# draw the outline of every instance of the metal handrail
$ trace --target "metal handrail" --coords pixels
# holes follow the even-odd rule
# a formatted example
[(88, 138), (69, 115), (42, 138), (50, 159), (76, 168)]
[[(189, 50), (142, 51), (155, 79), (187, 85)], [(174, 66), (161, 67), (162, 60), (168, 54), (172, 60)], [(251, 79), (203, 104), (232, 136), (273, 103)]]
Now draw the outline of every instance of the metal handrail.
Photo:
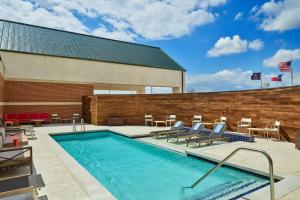
[(73, 127), (72, 125), (73, 129), (73, 132), (77, 132), (76, 127), (76, 122), (74, 118), (73, 121)]
[(269, 164), (269, 168), (270, 186), (270, 194), (271, 200), (275, 200), (274, 180), (273, 163), (271, 156), (265, 151), (263, 150), (253, 148), (243, 147), (241, 147), (236, 149), (220, 162), (213, 168), (200, 178), (194, 182), (191, 186), (183, 188), (193, 188), (201, 182), (207, 177), (219, 168), (229, 159), (240, 150), (244, 150), (248, 151), (257, 152), (263, 154), (268, 160)]
[(82, 117), (81, 122), (81, 130), (83, 130), (85, 132), (86, 131), (85, 126), (84, 119)]

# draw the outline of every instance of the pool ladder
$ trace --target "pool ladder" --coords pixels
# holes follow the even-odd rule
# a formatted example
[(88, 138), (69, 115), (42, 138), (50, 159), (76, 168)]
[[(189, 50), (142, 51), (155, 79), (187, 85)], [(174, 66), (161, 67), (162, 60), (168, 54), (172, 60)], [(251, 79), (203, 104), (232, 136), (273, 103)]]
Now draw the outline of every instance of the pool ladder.
[[(85, 123), (84, 124), (84, 119), (82, 118), (80, 123), (81, 131), (86, 132)], [(76, 121), (77, 120), (73, 119), (73, 132), (77, 132), (76, 125)]]
[(266, 151), (258, 149), (245, 147), (241, 147), (236, 149), (232, 152), (225, 158), (220, 162), (213, 168), (201, 177), (195, 181), (192, 185), (188, 187), (183, 187), (186, 188), (193, 188), (203, 181), (204, 179), (210, 175), (219, 168), (229, 159), (234, 155), (241, 150), (250, 151), (260, 153), (264, 155), (267, 159), (269, 164), (269, 169), (270, 187), (270, 194), (271, 200), (275, 200), (274, 180), (273, 163), (273, 161), (271, 157)]

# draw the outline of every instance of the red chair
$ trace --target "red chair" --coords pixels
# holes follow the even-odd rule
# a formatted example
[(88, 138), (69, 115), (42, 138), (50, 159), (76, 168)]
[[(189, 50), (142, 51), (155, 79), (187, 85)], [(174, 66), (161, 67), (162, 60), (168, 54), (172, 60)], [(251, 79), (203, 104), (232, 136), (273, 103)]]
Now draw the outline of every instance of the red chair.
[(11, 122), (12, 122), (16, 124), (18, 124), (19, 120), (18, 122), (18, 115), (16, 114), (3, 114), (3, 117), (4, 123), (8, 121)]

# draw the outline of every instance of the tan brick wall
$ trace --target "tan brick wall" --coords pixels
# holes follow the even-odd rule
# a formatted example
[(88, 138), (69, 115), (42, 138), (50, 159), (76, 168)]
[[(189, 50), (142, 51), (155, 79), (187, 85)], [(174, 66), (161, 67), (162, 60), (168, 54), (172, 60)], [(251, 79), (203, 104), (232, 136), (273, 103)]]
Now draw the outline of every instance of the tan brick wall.
[[(82, 112), (82, 105), (79, 104), (82, 102), (82, 96), (89, 95), (93, 95), (93, 85), (89, 84), (81, 84), (59, 83), (39, 82), (35, 82), (19, 81), (5, 80), (5, 93), (4, 98), (5, 104), (5, 113), (37, 112), (59, 113), (61, 117), (66, 118), (71, 117), (73, 113), (77, 112), (81, 114)], [(69, 105), (73, 103), (78, 103), (75, 105)], [(31, 105), (23, 105), (28, 103)], [(61, 105), (54, 105), (58, 103)], [(11, 104), (18, 104), (16, 105), (9, 105)]]
[(106, 119), (111, 116), (119, 116), (125, 118), (125, 123), (129, 125), (144, 125), (144, 114), (153, 114), (156, 120), (163, 120), (168, 114), (176, 114), (178, 120), (182, 120), (189, 126), (191, 122), (191, 117), (195, 114), (201, 114), (203, 117), (203, 121), (209, 122), (213, 121), (221, 116), (227, 116), (228, 120), (229, 129), (233, 130), (237, 130), (236, 123), (243, 117), (251, 117), (253, 122), (253, 127), (264, 127), (269, 123), (274, 123), (275, 119), (281, 121), (282, 125), (281, 130), (281, 134), (288, 140), (295, 141), (296, 130), (300, 130), (300, 86), (296, 87), (279, 88), (275, 89), (229, 92), (204, 93), (188, 94), (147, 95), (98, 95), (92, 98), (92, 123), (100, 125), (106, 123)]
[(4, 90), (4, 86), (5, 82), (1, 73), (0, 74), (0, 118), (2, 118), (2, 115), (4, 111), (4, 106), (2, 104), (4, 101), (4, 92), (5, 94)]
[(34, 82), (18, 81), (14, 81), (7, 80), (5, 83), (5, 102), (82, 102), (82, 96), (87, 95), (93, 95), (93, 85), (87, 84), (78, 84), (60, 83)]

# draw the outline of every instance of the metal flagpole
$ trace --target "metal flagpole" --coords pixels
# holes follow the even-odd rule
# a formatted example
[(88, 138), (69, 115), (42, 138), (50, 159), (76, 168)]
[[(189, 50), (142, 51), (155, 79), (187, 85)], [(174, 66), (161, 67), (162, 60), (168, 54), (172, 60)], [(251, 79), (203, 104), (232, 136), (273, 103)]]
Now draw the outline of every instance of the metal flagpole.
[(291, 69), (291, 83), (293, 87), (293, 72), (292, 61), (292, 57), (291, 59), (290, 63), (291, 61), (291, 67), (290, 65)]
[(291, 68), (291, 81), (293, 87), (293, 68)]
[(263, 89), (262, 74), (262, 71), (260, 74), (261, 85), (261, 89)]

